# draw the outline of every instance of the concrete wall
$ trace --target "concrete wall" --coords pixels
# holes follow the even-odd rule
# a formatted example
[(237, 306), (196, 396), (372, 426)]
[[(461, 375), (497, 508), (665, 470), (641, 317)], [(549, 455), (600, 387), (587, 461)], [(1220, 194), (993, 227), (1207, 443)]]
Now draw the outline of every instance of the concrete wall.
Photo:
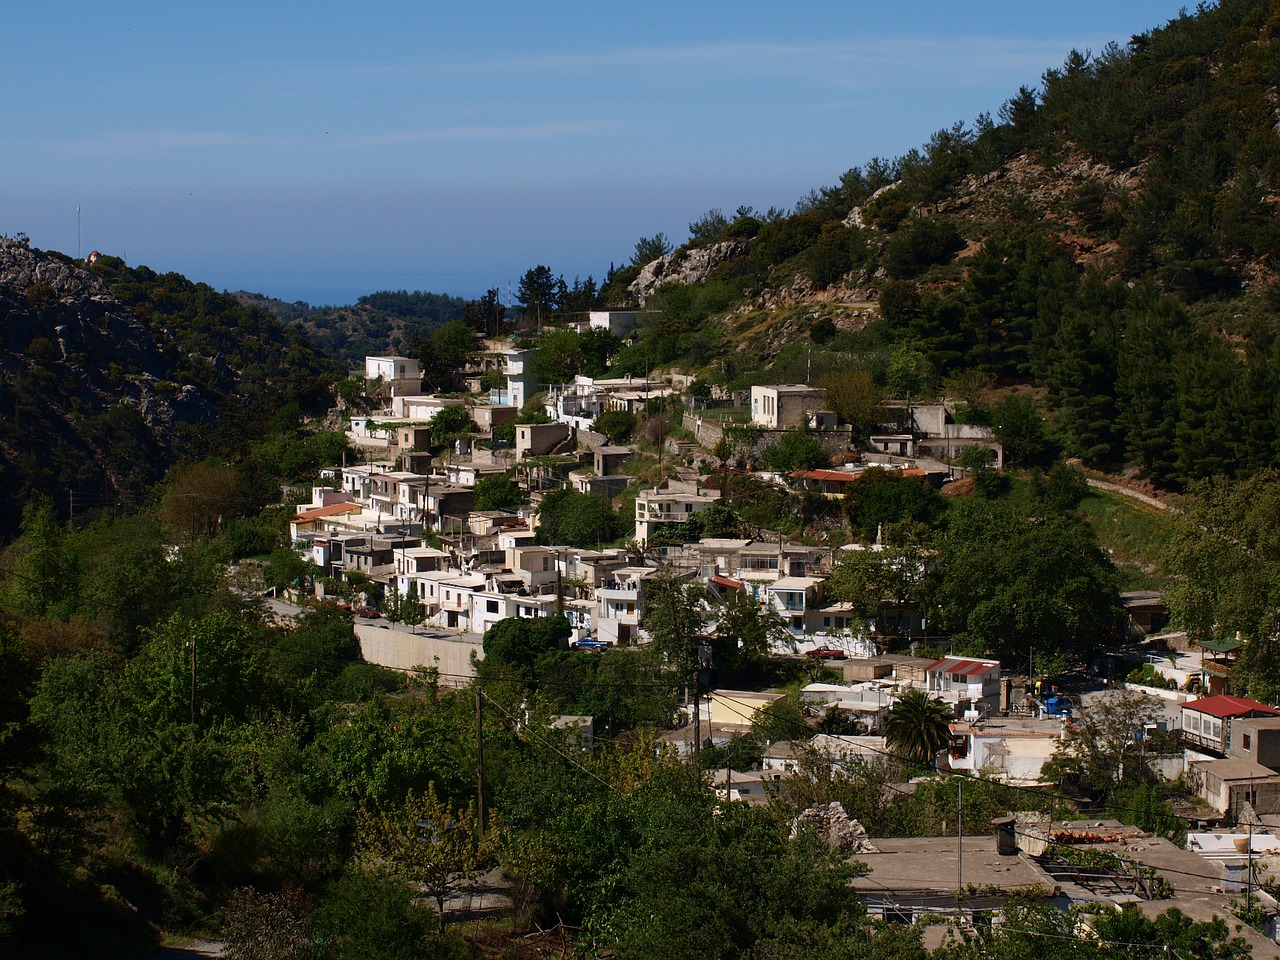
[(413, 633), (403, 626), (392, 629), (370, 624), (356, 623), (354, 629), (360, 645), (362, 657), (368, 662), (394, 669), (405, 670), (421, 667), (435, 667), (447, 677), (443, 680), (446, 684), (463, 682), (454, 678), (472, 678), (474, 674), (471, 663), (471, 653), (483, 660), (484, 653), (479, 636), (467, 637), (431, 635), (423, 632)]

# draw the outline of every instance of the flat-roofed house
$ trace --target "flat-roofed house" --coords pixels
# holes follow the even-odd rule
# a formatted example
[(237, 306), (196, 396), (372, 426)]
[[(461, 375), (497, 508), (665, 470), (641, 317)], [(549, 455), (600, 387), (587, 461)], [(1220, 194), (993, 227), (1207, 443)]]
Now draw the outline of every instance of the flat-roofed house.
[(812, 418), (823, 406), (825, 395), (823, 389), (795, 384), (755, 386), (751, 387), (751, 411), (752, 423), (767, 429), (784, 429), (807, 426)]

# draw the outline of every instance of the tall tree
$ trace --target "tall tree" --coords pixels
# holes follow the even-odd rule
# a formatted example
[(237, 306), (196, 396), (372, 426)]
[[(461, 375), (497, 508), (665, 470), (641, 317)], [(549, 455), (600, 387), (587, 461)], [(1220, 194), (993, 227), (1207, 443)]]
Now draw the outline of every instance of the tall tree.
[(642, 237), (636, 242), (631, 261), (633, 266), (642, 267), (671, 253), (673, 246), (661, 232), (651, 237)]
[(938, 597), (943, 619), (969, 651), (1005, 658), (1025, 658), (1032, 637), (1037, 649), (1063, 655), (1084, 653), (1094, 647), (1119, 621), (1118, 590), (1114, 567), (1100, 548), (1091, 528), (1079, 518), (1061, 515), (1029, 516), (1002, 501), (969, 500), (955, 506), (942, 546), (942, 573)]
[(525, 272), (521, 279), (517, 291), (517, 298), (523, 309), (526, 321), (532, 320), (539, 328), (545, 320), (558, 310), (561, 300), (567, 291), (563, 277), (556, 277), (549, 268), (543, 265), (538, 265)]
[(1245, 645), (1232, 678), (1238, 691), (1269, 702), (1280, 695), (1280, 657), (1276, 656), (1280, 629), (1280, 547), (1273, 533), (1280, 528), (1280, 473), (1273, 470), (1237, 482), (1221, 477), (1193, 485), (1180, 513), (1176, 518), (1164, 561), (1174, 578), (1167, 597), (1174, 620), (1193, 641), (1240, 638)]
[(388, 871), (404, 881), (423, 888), (436, 902), (441, 930), (446, 924), (446, 902), (451, 892), (467, 886), (478, 874), (485, 861), (487, 849), (480, 834), (475, 809), (455, 809), (437, 797), (434, 784), (428, 784), (425, 793), (409, 793), (402, 805), (366, 812), (361, 825), (361, 844), (371, 866)]
[(932, 765), (935, 755), (949, 744), (952, 709), (946, 702), (931, 696), (924, 690), (913, 688), (902, 694), (890, 708), (884, 722), (885, 741), (892, 751), (908, 762)]
[(698, 645), (703, 632), (703, 624), (699, 609), (705, 595), (701, 585), (681, 578), (671, 568), (664, 568), (659, 574), (645, 581), (642, 608), (642, 623), (652, 638), (654, 647), (682, 678), (690, 676), (698, 665)]

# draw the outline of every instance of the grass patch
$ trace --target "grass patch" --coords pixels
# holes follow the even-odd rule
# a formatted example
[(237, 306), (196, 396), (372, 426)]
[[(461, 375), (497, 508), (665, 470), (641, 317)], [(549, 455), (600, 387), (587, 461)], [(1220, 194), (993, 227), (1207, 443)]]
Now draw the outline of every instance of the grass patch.
[(1093, 528), (1101, 546), (1109, 552), (1120, 574), (1122, 590), (1152, 589), (1163, 590), (1169, 577), (1163, 566), (1162, 556), (1172, 533), (1172, 519), (1163, 511), (1119, 494), (1091, 488), (1078, 507), (1079, 513)]

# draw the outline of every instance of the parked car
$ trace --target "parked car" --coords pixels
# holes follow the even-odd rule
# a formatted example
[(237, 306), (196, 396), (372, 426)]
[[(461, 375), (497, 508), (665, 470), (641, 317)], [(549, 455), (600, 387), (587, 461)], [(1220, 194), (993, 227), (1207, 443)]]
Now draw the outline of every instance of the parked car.
[(372, 619), (376, 619), (381, 616), (381, 612), (375, 608), (366, 606), (355, 609), (355, 614), (360, 617)]
[(582, 639), (573, 644), (575, 648), (586, 651), (600, 651), (608, 648), (610, 645), (607, 641), (592, 639)]
[(806, 651), (806, 655), (816, 658), (826, 660), (830, 660), (845, 659), (847, 655), (844, 651), (828, 646), (822, 646)]

